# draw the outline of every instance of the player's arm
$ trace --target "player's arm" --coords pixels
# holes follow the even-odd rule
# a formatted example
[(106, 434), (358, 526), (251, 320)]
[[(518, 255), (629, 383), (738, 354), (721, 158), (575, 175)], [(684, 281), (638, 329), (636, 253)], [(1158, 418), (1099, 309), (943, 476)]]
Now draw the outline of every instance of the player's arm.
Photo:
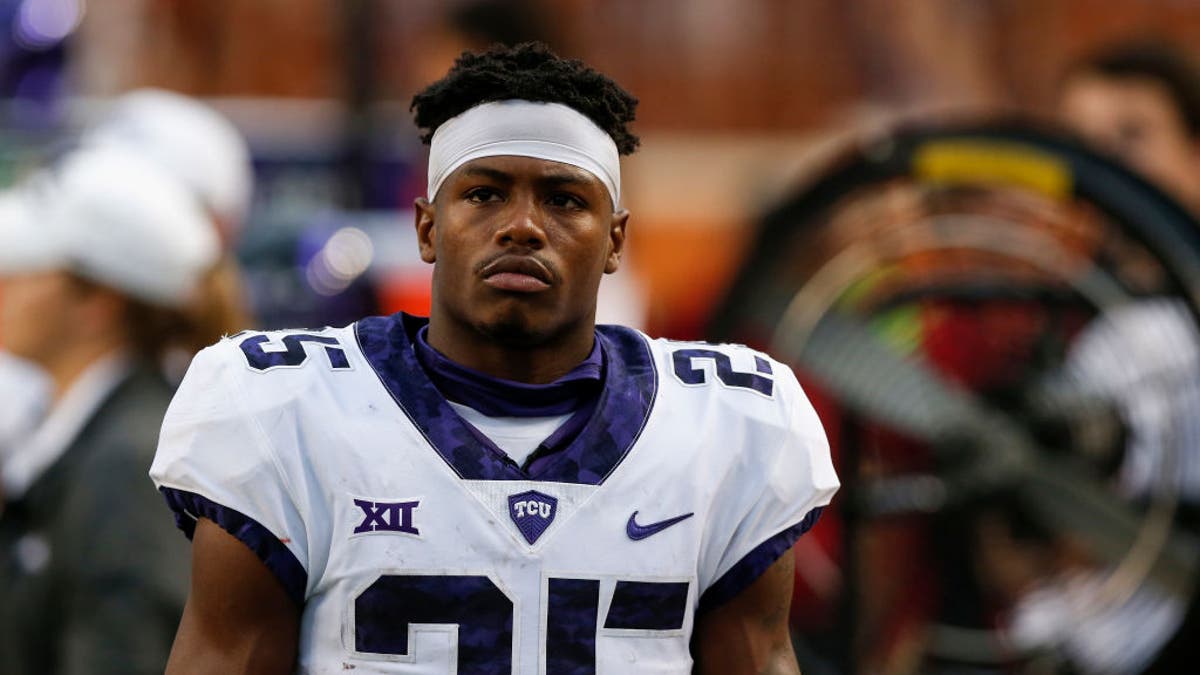
[(695, 667), (694, 672), (700, 675), (799, 675), (799, 669), (791, 643), (788, 623), (790, 600), (793, 588), (794, 556), (786, 552), (749, 586), (725, 603), (697, 616), (692, 646)]
[(171, 654), (167, 674), (212, 675), (293, 673), (296, 663), (301, 609), (263, 562), (244, 544), (211, 521), (201, 517), (194, 532), (191, 590)]

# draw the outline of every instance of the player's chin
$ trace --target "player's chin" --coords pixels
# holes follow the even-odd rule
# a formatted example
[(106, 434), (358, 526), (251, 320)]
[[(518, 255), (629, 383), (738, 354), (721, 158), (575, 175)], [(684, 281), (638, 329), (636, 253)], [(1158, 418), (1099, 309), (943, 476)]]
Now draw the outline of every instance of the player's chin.
[(505, 304), (493, 308), (492, 312), (476, 324), (477, 330), (498, 344), (515, 347), (533, 347), (550, 342), (559, 331), (558, 322), (547, 316), (545, 310), (520, 304)]

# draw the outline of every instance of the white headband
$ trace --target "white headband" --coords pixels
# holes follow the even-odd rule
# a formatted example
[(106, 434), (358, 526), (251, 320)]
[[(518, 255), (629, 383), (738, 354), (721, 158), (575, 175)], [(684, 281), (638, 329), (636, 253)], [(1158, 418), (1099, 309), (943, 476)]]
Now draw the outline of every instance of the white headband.
[(519, 100), (506, 100), (480, 104), (441, 124), (432, 136), (429, 163), (427, 199), (433, 201), (441, 185), (453, 171), (467, 162), (483, 157), (506, 155), (530, 157), (573, 165), (591, 173), (607, 187), (615, 212), (620, 204), (620, 177), (619, 154), (614, 140), (586, 116), (567, 105)]

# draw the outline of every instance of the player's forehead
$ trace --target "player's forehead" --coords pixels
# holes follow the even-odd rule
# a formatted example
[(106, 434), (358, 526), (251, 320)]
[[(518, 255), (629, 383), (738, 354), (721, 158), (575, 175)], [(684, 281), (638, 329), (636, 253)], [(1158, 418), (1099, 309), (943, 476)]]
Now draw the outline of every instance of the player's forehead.
[(594, 174), (581, 167), (562, 162), (518, 155), (497, 155), (468, 161), (449, 175), (448, 183), (459, 184), (471, 181), (487, 181), (492, 184), (511, 185), (522, 183), (542, 187), (561, 187), (589, 193), (598, 201), (610, 198), (607, 185)]
[(599, 178), (585, 169), (571, 164), (540, 158), (515, 155), (498, 155), (472, 159), (453, 171), (448, 180), (463, 180), (487, 178), (503, 182), (534, 181), (568, 184), (575, 184), (606, 192), (606, 188)]

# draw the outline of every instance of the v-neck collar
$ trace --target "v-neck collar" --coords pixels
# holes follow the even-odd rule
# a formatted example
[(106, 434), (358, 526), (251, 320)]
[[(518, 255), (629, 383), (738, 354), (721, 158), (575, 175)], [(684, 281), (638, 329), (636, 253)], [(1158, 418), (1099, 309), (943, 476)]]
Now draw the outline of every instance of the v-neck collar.
[(542, 417), (570, 413), (588, 405), (597, 395), (602, 385), (603, 365), (603, 354), (598, 342), (594, 342), (588, 357), (565, 375), (552, 382), (544, 384), (530, 384), (494, 377), (459, 364), (439, 352), (427, 342), (428, 324), (417, 332), (413, 343), (416, 357), (429, 379), (448, 400), (465, 405), (489, 417)]
[(354, 327), (362, 353), (394, 400), (447, 464), (464, 480), (531, 480), (598, 485), (619, 465), (640, 435), (652, 409), (658, 383), (649, 347), (638, 332), (618, 326), (597, 326), (596, 339), (604, 356), (605, 378), (593, 415), (573, 441), (563, 450), (532, 465), (536, 471), (527, 473), (491, 442), (462, 419), (432, 383), (414, 353), (413, 340), (428, 320), (400, 313), (389, 317), (373, 317), (361, 320)]

